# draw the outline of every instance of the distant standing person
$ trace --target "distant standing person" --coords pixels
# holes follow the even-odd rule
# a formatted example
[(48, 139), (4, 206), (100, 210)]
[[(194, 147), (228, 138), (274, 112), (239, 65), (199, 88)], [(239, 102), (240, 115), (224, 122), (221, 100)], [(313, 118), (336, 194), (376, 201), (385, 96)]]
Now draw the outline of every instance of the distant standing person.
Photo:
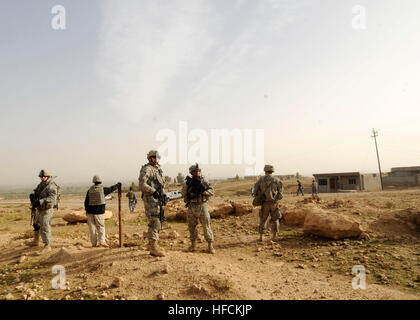
[(312, 180), (312, 197), (313, 197), (318, 194), (317, 185), (315, 180)]
[(53, 210), (57, 203), (57, 188), (56, 184), (52, 182), (52, 175), (46, 170), (41, 170), (39, 174), (41, 181), (36, 188), (30, 198), (33, 199), (32, 207), (36, 209), (34, 220), (34, 240), (32, 244), (34, 246), (38, 246), (40, 235), (44, 244), (44, 248), (37, 255), (41, 255), (47, 252), (51, 251), (51, 221), (53, 214)]
[(297, 179), (298, 187), (297, 192), (297, 196), (298, 196), (300, 192), (301, 193), (303, 197), (304, 195), (304, 193), (302, 184), (299, 179), (298, 181)]
[(92, 180), (94, 184), (87, 192), (84, 204), (87, 215), (91, 242), (93, 247), (110, 247), (106, 242), (105, 227), (104, 215), (105, 211), (105, 196), (115, 191), (121, 186), (120, 182), (110, 187), (103, 187), (101, 177), (95, 175)]
[(137, 198), (134, 192), (132, 187), (130, 187), (130, 191), (128, 192), (127, 192), (126, 196), (129, 200), (129, 206), (130, 212), (134, 213), (135, 207), (137, 203)]

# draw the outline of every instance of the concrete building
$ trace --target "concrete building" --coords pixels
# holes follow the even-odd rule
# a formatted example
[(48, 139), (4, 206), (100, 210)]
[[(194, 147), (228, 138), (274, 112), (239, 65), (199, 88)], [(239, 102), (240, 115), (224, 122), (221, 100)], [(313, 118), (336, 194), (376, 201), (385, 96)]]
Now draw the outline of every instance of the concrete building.
[(416, 166), (414, 167), (401, 167), (391, 168), (391, 172), (389, 172), (387, 176), (383, 179), (385, 184), (392, 185), (400, 185), (415, 186), (420, 185), (420, 166)]
[(318, 185), (318, 192), (321, 193), (341, 192), (350, 191), (381, 191), (381, 183), (379, 174), (362, 174), (359, 172), (346, 172), (344, 173), (335, 173), (313, 174)]

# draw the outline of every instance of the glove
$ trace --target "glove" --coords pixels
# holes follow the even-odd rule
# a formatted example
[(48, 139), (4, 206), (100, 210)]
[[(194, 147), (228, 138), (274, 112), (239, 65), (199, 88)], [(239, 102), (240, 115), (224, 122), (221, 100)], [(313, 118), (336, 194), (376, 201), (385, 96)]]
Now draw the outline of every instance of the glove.
[(152, 196), (153, 196), (154, 199), (158, 199), (159, 198), (159, 194), (158, 191), (155, 191)]

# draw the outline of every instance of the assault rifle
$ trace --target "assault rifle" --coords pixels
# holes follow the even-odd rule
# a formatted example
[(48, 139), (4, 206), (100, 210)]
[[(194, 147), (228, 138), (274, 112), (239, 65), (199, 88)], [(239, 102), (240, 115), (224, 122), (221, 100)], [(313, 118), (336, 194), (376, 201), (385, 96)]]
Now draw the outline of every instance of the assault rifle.
[(35, 231), (39, 230), (40, 228), (40, 226), (36, 224), (35, 217), (36, 210), (40, 207), (39, 198), (39, 196), (37, 196), (33, 193), (29, 196), (31, 204), (30, 210), (31, 208), (31, 216), (30, 225), (33, 225)]
[(187, 200), (186, 207), (188, 207), (190, 203), (191, 200), (198, 198), (201, 194), (209, 189), (209, 188), (203, 185), (202, 180), (200, 176), (198, 177), (193, 178), (189, 176), (187, 176), (185, 180), (186, 180), (187, 188)]
[(165, 194), (163, 191), (163, 185), (159, 184), (159, 185), (155, 192), (156, 192), (157, 198), (159, 205), (159, 217), (161, 224), (161, 230), (162, 228), (162, 224), (163, 224), (165, 220), (164, 211), (164, 207), (168, 202), (182, 197), (182, 195), (180, 191), (175, 191), (169, 192)]

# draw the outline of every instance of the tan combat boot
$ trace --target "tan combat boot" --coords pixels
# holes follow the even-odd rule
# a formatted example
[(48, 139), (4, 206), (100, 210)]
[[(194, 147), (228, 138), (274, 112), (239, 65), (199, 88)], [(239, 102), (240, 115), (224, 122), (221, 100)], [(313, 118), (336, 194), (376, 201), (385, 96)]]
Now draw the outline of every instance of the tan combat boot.
[(191, 242), (191, 246), (186, 250), (190, 252), (195, 252), (196, 250), (196, 240), (192, 240)]
[(29, 243), (30, 246), (39, 247), (40, 238), (39, 234), (35, 234), (34, 237), (33, 241)]
[(277, 232), (274, 232), (272, 235), (271, 241), (275, 242), (274, 241), (276, 240)]
[(99, 245), (96, 246), (100, 247), (109, 248), (109, 245), (105, 242), (100, 242)]
[(208, 252), (212, 254), (215, 254), (215, 250), (213, 246), (213, 242), (208, 242)]
[(155, 240), (151, 240), (150, 247), (150, 255), (158, 257), (163, 257), (165, 256), (165, 252), (160, 248), (157, 245), (157, 241)]
[(46, 245), (45, 245), (43, 249), (36, 254), (41, 255), (42, 255), (46, 253), (51, 251), (52, 250), (50, 245), (48, 244)]

